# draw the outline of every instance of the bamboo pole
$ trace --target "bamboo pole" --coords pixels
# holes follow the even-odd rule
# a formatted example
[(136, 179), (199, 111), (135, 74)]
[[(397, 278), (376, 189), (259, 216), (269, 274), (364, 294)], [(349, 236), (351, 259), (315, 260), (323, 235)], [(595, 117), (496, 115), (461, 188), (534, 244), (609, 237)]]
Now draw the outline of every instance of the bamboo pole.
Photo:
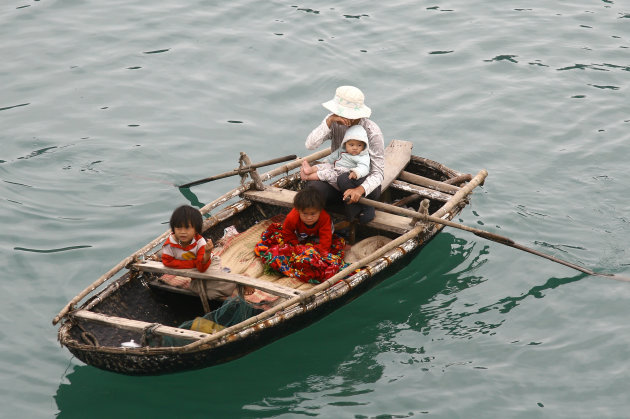
[[(145, 254), (156, 246), (161, 242), (171, 233), (169, 229), (155, 239), (131, 255), (124, 259), (107, 272), (100, 277), (68, 302), (57, 315), (53, 320), (51, 324), (55, 325), (80, 301), (109, 279), (139, 256)], [(324, 149), (290, 163), (284, 165), (265, 173), (260, 176), (263, 181), (267, 180), (298, 167), (305, 160), (311, 162), (324, 157), (330, 154), (330, 149)], [(251, 181), (228, 192), (219, 198), (201, 208), (200, 211), (204, 214), (232, 198), (240, 194), (249, 188), (252, 183)], [(229, 198), (225, 199), (228, 194)]]
[(297, 158), (296, 154), (282, 157), (265, 161), (263, 162), (253, 164), (246, 162), (246, 166), (216, 175), (181, 185), (178, 186), (178, 188), (187, 188), (212, 181), (228, 177), (242, 174), (254, 171), (258, 168), (274, 164), (296, 159)]
[(453, 185), (457, 185), (461, 183), (470, 181), (472, 179), (472, 175), (470, 174), (464, 174), (446, 180), (442, 183)]

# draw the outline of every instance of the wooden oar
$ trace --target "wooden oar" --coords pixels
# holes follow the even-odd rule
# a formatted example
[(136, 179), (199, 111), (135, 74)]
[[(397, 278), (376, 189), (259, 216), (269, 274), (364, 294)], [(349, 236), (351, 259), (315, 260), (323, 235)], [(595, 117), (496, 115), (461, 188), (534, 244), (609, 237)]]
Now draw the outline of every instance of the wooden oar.
[(533, 254), (580, 271), (589, 275), (606, 277), (620, 281), (630, 282), (630, 278), (604, 273), (598, 273), (578, 265), (563, 260), (516, 243), (512, 239), (483, 230), (456, 223), (452, 221), (402, 208), (392, 205), (364, 198), (360, 198), (358, 202), (365, 205), (369, 205), (384, 211), (414, 218), (419, 220), (432, 222), (471, 232), (477, 236)]
[(253, 164), (227, 172), (192, 182), (184, 184), (178, 186), (178, 188), (186, 188), (231, 176), (239, 175), (253, 171), (257, 168), (296, 159), (297, 158), (296, 154), (269, 160), (262, 162)]

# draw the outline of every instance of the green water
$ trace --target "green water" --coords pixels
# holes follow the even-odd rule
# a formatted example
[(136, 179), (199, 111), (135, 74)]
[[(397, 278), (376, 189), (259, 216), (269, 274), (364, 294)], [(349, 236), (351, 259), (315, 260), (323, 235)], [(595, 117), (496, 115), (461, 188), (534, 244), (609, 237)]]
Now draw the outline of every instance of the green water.
[(545, 1), (357, 2), (160, 2), (8, 0), (0, 4), (0, 108), (1, 262), (0, 417), (280, 417), (367, 418), (436, 417), (583, 418), (628, 416), (630, 284), (587, 275), (458, 230), (446, 229), (410, 265), (364, 296), (312, 326), (232, 363), (194, 372), (148, 378), (126, 377), (87, 367), (58, 345), (51, 321), (65, 303), (118, 262), (163, 232), (173, 207), (185, 203), (207, 203), (233, 186), (233, 178), (197, 186), (185, 197), (174, 185), (234, 169), (241, 150), (256, 162), (290, 154), (305, 155), (304, 139), (326, 114), (320, 103), (331, 99), (336, 86), (350, 83), (361, 88), (386, 138), (413, 141), (414, 152), (465, 173), (488, 169), (488, 179), (456, 221), (504, 235), (522, 244), (598, 271), (629, 276), (630, 211), (628, 203), (626, 157), (629, 153), (630, 10), (618, 0)]

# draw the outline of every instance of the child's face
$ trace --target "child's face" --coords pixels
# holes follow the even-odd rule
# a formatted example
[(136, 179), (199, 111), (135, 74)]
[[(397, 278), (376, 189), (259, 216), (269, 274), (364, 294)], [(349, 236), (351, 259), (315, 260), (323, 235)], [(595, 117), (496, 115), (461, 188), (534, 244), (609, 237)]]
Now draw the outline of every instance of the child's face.
[(181, 243), (187, 244), (191, 243), (195, 236), (196, 232), (193, 226), (189, 224), (188, 226), (184, 227), (175, 227), (173, 232), (177, 240)]
[(365, 143), (361, 141), (357, 140), (349, 139), (351, 140), (346, 141), (345, 146), (346, 152), (347, 152), (352, 155), (357, 155), (361, 153), (365, 147)]
[(307, 208), (302, 210), (298, 210), (299, 216), (300, 214), (300, 219), (304, 224), (309, 225), (315, 224), (318, 220), (320, 216), (321, 210), (314, 208)]

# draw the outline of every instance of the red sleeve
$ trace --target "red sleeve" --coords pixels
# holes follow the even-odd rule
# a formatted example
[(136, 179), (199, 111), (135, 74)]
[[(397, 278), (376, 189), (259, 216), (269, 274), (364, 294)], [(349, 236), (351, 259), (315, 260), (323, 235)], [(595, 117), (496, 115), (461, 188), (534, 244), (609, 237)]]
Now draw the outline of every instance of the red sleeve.
[(298, 210), (292, 209), (286, 217), (282, 229), (282, 236), (285, 243), (294, 245), (298, 245), (299, 243), (298, 237), (294, 234), (297, 227), (297, 223), (299, 222), (299, 215)]
[(319, 239), (319, 244), (314, 247), (323, 255), (328, 254), (332, 243), (332, 231), (331, 218), (325, 210), (322, 210), (318, 221), (319, 227), (318, 233)]

